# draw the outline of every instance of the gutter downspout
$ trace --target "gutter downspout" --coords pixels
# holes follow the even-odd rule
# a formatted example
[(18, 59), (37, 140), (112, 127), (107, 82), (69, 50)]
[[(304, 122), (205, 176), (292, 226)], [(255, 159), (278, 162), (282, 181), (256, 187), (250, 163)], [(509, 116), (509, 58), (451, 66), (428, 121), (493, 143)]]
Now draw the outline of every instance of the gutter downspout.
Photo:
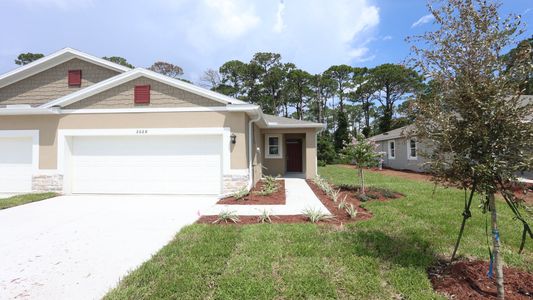
[(248, 191), (250, 191), (253, 185), (253, 159), (252, 155), (253, 139), (254, 135), (253, 128), (252, 124), (260, 120), (262, 116), (261, 112), (258, 109), (258, 114), (256, 118), (250, 120), (248, 124), (248, 147), (249, 169), (249, 178), (247, 188)]

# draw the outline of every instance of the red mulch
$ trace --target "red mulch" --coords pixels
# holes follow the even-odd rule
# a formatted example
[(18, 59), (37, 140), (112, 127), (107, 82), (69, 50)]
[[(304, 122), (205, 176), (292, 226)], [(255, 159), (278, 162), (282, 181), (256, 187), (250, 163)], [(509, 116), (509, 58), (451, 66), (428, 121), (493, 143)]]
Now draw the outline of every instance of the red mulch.
[[(327, 195), (311, 180), (307, 180), (307, 183), (319, 199), (335, 217), (335, 218), (318, 222), (321, 224), (330, 224), (341, 225), (345, 223), (350, 223), (358, 221), (370, 219), (373, 215), (368, 211), (361, 207), (362, 202), (357, 198), (355, 190), (341, 190), (340, 196), (338, 202), (334, 203), (331, 198)], [(272, 223), (280, 224), (295, 223), (304, 223), (309, 222), (306, 216), (302, 215), (277, 215), (275, 216), (271, 216)], [(339, 201), (343, 200), (346, 195), (346, 203), (354, 205), (358, 212), (357, 217), (352, 220), (345, 210), (338, 208)], [(259, 216), (239, 216), (239, 222), (235, 224), (232, 222), (226, 223), (222, 222), (216, 224), (229, 225), (233, 225), (255, 224), (259, 223)], [(207, 224), (213, 224), (219, 217), (215, 215), (206, 215), (200, 217), (196, 223)], [(375, 193), (380, 198), (370, 201), (386, 201), (391, 200)], [(244, 204), (242, 200), (232, 204)], [(395, 198), (401, 197), (403, 195), (397, 194)], [(256, 202), (254, 203), (245, 203), (248, 204), (259, 204)], [(229, 204), (225, 203), (219, 202), (219, 204)]]
[[(496, 285), (494, 280), (488, 278), (487, 273), (489, 269), (489, 263), (482, 261), (460, 261), (450, 264), (441, 262), (436, 266), (428, 270), (429, 277), (435, 290), (440, 293), (451, 299), (497, 299)], [(504, 279), (505, 295), (506, 299), (533, 299), (533, 274), (513, 268), (504, 267)]]
[(284, 205), (286, 201), (285, 196), (285, 180), (278, 180), (279, 187), (277, 192), (265, 196), (256, 194), (256, 192), (261, 191), (264, 183), (260, 181), (255, 186), (248, 195), (240, 199), (236, 199), (232, 196), (219, 200), (216, 204), (233, 205)]

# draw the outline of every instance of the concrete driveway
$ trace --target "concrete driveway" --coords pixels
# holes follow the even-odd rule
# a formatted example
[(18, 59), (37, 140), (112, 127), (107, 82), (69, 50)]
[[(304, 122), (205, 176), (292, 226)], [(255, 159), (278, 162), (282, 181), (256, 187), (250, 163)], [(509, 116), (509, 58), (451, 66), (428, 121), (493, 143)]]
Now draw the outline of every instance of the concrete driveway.
[(98, 299), (117, 283), (119, 279), (148, 259), (169, 241), (182, 227), (195, 221), (198, 217), (198, 213), (215, 204), (217, 200), (213, 197), (187, 196), (126, 196), (79, 195), (75, 196), (63, 196), (0, 211), (0, 299)]

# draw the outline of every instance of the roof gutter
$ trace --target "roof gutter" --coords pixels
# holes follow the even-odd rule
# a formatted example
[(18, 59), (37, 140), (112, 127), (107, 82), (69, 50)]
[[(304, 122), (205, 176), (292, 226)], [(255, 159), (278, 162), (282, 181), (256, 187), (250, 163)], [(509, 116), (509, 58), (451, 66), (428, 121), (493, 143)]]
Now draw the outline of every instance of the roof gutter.
[(254, 110), (257, 114), (257, 116), (249, 121), (248, 126), (248, 151), (249, 167), (248, 165), (249, 172), (248, 170), (249, 176), (248, 181), (247, 190), (250, 191), (253, 185), (253, 160), (252, 151), (254, 134), (253, 129), (253, 123), (254, 123), (262, 119), (262, 113), (259, 107), (257, 105)]
[(60, 110), (56, 108), (0, 108), (0, 115), (48, 115), (59, 114)]

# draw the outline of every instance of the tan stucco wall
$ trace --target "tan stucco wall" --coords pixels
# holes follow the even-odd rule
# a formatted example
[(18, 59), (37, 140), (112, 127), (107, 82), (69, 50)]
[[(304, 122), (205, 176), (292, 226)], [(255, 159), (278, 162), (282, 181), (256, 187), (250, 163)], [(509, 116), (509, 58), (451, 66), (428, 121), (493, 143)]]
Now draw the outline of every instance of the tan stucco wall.
[[(65, 107), (65, 109), (108, 108), (121, 108), (144, 107), (182, 107), (205, 106), (221, 106), (221, 103), (177, 88), (151, 79), (141, 77), (134, 80), (127, 82), (116, 87), (79, 101)], [(150, 85), (150, 104), (134, 104), (134, 89), (135, 85)]]
[(69, 87), (67, 78), (68, 70), (82, 69), (82, 81), (81, 88), (87, 87), (93, 84), (109, 78), (118, 74), (118, 72), (75, 58), (66, 62), (12, 84), (4, 87), (0, 88), (0, 105), (19, 104), (30, 104), (34, 106), (40, 105), (79, 90), (81, 87)]
[(236, 136), (236, 144), (232, 144), (230, 148), (231, 154), (231, 169), (247, 169), (247, 152), (245, 112), (173, 112), (171, 113), (139, 113), (117, 114), (81, 114), (59, 115), (13, 116), (0, 116), (0, 130), (40, 130), (40, 158), (39, 165), (40, 169), (57, 169), (57, 129), (105, 129), (128, 128), (174, 128), (229, 127)]
[(261, 131), (261, 135), (264, 145), (265, 135), (268, 134), (282, 134), (283, 136), (282, 158), (279, 159), (265, 158), (266, 149), (262, 148), (262, 156), (264, 169), (263, 171), (265, 174), (274, 176), (286, 174), (286, 147), (285, 143), (286, 139), (295, 138), (300, 138), (304, 141), (302, 145), (303, 151), (302, 157), (303, 161), (303, 171), (306, 178), (314, 178), (316, 175), (316, 129), (263, 129)]

